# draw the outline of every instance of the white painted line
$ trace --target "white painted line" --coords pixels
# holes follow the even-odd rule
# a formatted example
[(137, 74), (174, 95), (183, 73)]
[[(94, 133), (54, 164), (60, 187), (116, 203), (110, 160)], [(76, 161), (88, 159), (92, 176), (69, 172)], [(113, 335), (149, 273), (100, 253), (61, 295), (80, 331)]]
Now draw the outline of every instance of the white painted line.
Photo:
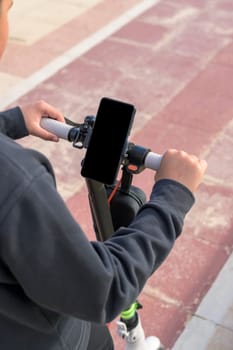
[(162, 0), (145, 0), (126, 12), (115, 20), (110, 23), (92, 35), (64, 53), (64, 54), (58, 57), (45, 66), (41, 69), (36, 72), (12, 89), (11, 92), (0, 98), (0, 108), (3, 109), (7, 106), (15, 101), (22, 96), (30, 91), (38, 85), (44, 81), (52, 76), (61, 69), (76, 59), (101, 42), (135, 18), (140, 15), (147, 10), (161, 1)]

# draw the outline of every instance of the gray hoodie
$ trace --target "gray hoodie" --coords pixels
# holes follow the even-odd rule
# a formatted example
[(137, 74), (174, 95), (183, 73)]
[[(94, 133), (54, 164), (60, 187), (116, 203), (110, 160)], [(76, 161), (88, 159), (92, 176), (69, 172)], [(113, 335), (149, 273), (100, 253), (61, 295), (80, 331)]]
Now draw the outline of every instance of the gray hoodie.
[(114, 319), (136, 300), (147, 280), (165, 259), (182, 230), (184, 217), (194, 203), (194, 198), (189, 190), (177, 182), (169, 180), (161, 180), (153, 187), (149, 201), (141, 208), (133, 222), (127, 227), (122, 227), (106, 242), (89, 241), (79, 225), (74, 219), (56, 189), (51, 165), (45, 157), (37, 152), (26, 149), (13, 140), (26, 136), (27, 132), (20, 109), (16, 108), (0, 113), (0, 349), (7, 350), (68, 350), (86, 350), (90, 332), (90, 322), (104, 324)]

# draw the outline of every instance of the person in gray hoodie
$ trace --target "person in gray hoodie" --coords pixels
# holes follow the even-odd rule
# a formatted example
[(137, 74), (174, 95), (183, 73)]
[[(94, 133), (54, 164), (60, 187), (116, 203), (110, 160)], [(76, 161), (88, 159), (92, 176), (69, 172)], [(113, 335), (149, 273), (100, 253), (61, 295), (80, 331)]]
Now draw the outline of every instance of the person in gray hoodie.
[[(126, 309), (136, 300), (147, 280), (165, 259), (171, 250), (176, 239), (181, 233), (185, 216), (194, 203), (194, 194), (200, 183), (207, 167), (207, 162), (185, 152), (172, 149), (165, 152), (159, 169), (155, 175), (155, 182), (149, 199), (141, 208), (135, 218), (129, 226), (119, 228), (110, 239), (103, 242), (89, 241), (56, 189), (53, 170), (47, 158), (37, 151), (24, 148), (14, 141), (29, 134), (57, 142), (58, 138), (40, 127), (41, 118), (46, 115), (60, 121), (64, 121), (62, 113), (42, 100), (25, 106), (18, 106), (0, 113), (0, 344), (2, 350), (66, 350), (110, 350), (114, 348), (113, 341), (106, 325)], [(0, 0), (0, 55), (2, 55), (6, 44), (8, 33), (7, 13), (13, 2), (9, 0)]]

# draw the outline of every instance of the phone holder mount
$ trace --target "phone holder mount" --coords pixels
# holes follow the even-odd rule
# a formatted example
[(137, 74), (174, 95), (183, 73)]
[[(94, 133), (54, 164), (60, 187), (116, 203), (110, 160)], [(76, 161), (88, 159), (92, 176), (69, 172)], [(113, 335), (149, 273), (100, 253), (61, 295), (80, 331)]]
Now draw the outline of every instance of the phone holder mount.
[(72, 121), (67, 118), (65, 118), (66, 123), (72, 127), (69, 132), (68, 137), (68, 141), (72, 142), (73, 147), (78, 149), (87, 148), (89, 143), (90, 138), (91, 136), (95, 121), (95, 117), (93, 116), (86, 116), (84, 120), (84, 123), (80, 124), (72, 122)]

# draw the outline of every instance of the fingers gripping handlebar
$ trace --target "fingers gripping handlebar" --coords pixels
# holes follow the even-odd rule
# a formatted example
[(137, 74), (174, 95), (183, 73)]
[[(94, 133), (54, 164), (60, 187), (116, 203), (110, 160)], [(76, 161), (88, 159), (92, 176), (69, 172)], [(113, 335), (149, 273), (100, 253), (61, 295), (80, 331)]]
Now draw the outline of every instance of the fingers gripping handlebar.
[[(71, 125), (49, 118), (45, 117), (41, 119), (41, 127), (50, 132), (54, 134), (60, 138), (73, 142), (74, 146), (79, 148), (86, 147), (87, 149), (87, 142), (81, 142), (81, 145), (79, 147), (79, 141), (80, 133), (83, 124), (80, 126), (75, 126)], [(144, 163), (142, 164), (144, 167), (153, 170), (158, 170), (163, 156), (159, 154), (152, 152), (144, 147), (136, 146), (134, 147), (130, 146), (128, 153), (128, 158), (130, 158), (130, 163), (138, 165), (139, 160)], [(89, 139), (90, 135), (87, 134), (87, 139)]]

